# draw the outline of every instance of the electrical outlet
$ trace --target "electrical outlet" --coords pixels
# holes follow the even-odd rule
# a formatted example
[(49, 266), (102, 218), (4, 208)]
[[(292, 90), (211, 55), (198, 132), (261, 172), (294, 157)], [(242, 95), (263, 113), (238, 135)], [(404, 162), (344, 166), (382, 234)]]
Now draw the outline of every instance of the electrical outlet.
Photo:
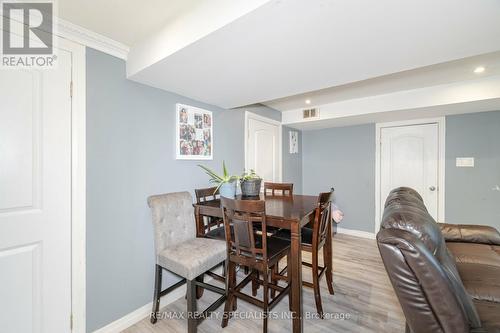
[(473, 157), (457, 157), (456, 160), (456, 167), (474, 167), (474, 162), (475, 162)]

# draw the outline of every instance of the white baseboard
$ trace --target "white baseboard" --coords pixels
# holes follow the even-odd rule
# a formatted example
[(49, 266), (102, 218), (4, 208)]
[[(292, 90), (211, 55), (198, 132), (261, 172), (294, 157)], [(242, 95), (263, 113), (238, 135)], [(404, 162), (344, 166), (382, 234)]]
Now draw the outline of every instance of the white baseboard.
[(337, 227), (337, 232), (341, 234), (345, 234), (349, 235), (354, 236), (371, 239), (375, 239), (376, 238), (374, 233), (363, 231), (350, 229), (340, 228), (342, 227)]
[[(145, 318), (150, 316), (152, 308), (153, 303), (150, 302), (119, 319), (93, 332), (94, 333), (118, 333), (124, 330), (140, 321)], [(186, 285), (182, 285), (166, 295), (161, 298), (160, 304), (160, 308), (161, 308), (171, 303), (184, 296), (186, 292)]]

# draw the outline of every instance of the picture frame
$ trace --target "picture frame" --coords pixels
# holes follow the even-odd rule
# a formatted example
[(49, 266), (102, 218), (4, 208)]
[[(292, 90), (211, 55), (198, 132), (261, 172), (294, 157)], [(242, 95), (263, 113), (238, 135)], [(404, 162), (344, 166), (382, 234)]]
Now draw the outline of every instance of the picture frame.
[(292, 154), (297, 154), (299, 153), (298, 142), (298, 132), (296, 131), (290, 131), (289, 134), (289, 153)]
[(181, 160), (213, 160), (213, 115), (211, 111), (188, 105), (176, 103), (176, 159)]

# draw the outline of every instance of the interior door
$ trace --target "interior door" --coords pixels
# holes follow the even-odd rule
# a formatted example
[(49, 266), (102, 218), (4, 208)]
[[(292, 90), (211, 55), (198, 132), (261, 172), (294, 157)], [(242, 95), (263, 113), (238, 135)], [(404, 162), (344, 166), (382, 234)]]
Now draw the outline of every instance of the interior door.
[(380, 205), (382, 214), (385, 201), (390, 191), (395, 188), (401, 186), (411, 187), (420, 193), (430, 214), (437, 220), (438, 218), (439, 197), (438, 193), (439, 167), (439, 129), (437, 123), (407, 126), (381, 128), (381, 152), (380, 156), (381, 168), (381, 200)]
[(266, 181), (275, 182), (281, 181), (281, 169), (280, 148), (281, 144), (280, 129), (280, 125), (272, 120), (268, 120), (251, 116), (247, 117), (247, 127), (248, 131), (247, 136), (246, 161), (246, 166), (247, 170), (253, 169), (260, 176)]
[(70, 51), (58, 50), (57, 68), (44, 70), (24, 69), (0, 70), (0, 265), (0, 332), (18, 332), (57, 333), (70, 331), (71, 296), (71, 106), (70, 88), (72, 59)]

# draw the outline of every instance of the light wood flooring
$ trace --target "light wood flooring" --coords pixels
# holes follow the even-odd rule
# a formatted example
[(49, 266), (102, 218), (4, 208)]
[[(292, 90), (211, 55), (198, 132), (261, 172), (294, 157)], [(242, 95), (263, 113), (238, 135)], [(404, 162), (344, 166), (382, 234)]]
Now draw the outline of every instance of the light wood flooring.
[[(322, 320), (315, 318), (315, 306), (313, 294), (311, 289), (304, 287), (304, 314), (310, 317), (304, 321), (304, 332), (354, 332), (358, 333), (369, 332), (404, 332), (405, 319), (384, 268), (376, 245), (375, 240), (360, 238), (341, 234), (337, 234), (333, 239), (333, 279), (335, 294), (330, 296), (323, 276), (321, 287), (323, 306), (326, 318)], [(211, 318), (204, 321), (198, 328), (198, 332), (203, 333), (223, 332), (228, 333), (241, 333), (262, 332), (262, 319), (257, 317), (261, 310), (239, 299), (237, 311), (240, 318), (231, 318), (226, 328), (222, 329), (220, 325), (223, 311), (223, 305), (218, 309)], [(179, 318), (159, 320), (155, 325), (150, 324), (148, 317), (123, 332), (128, 333), (187, 332), (187, 324), (186, 320)], [(287, 295), (272, 311), (269, 320), (269, 332), (291, 332), (291, 320), (285, 317), (289, 314)], [(187, 310), (185, 298), (181, 298), (161, 310), (167, 314), (177, 316)], [(198, 309), (203, 309), (216, 299), (217, 295), (206, 291), (204, 296), (198, 302)], [(310, 269), (303, 267), (304, 279), (310, 280)], [(308, 260), (308, 255), (304, 252), (303, 259)], [(258, 292), (263, 292), (261, 287)]]

